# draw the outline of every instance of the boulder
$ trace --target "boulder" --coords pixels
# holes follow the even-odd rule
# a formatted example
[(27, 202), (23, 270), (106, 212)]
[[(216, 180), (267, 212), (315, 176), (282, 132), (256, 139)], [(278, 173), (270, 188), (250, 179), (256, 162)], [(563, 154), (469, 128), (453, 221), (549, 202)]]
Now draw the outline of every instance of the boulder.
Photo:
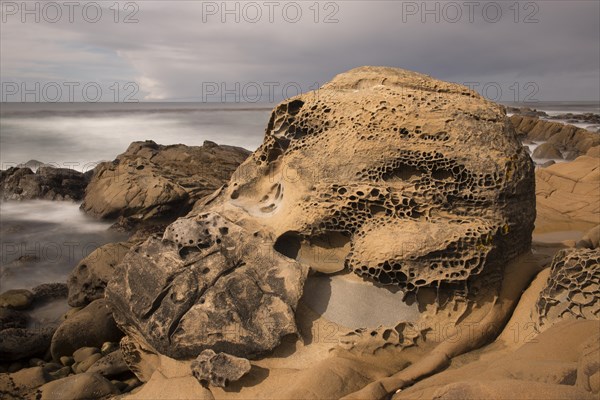
[(302, 293), (302, 287), (308, 271), (306, 267), (269, 249), (270, 243), (213, 212), (195, 217), (179, 219), (168, 228), (162, 239), (154, 237), (135, 247), (126, 255), (106, 289), (106, 299), (119, 326), (132, 337), (139, 333), (160, 353), (178, 359), (194, 357), (207, 347), (239, 356), (254, 355), (266, 352), (277, 346), (283, 336), (297, 333), (293, 312)]
[(41, 303), (54, 300), (66, 298), (68, 293), (68, 286), (64, 283), (45, 283), (37, 286), (32, 289), (33, 296), (35, 303)]
[(582, 248), (586, 248), (595, 249), (600, 246), (600, 225), (597, 226), (588, 230), (581, 240), (577, 242), (577, 247)]
[(10, 328), (26, 328), (29, 318), (28, 314), (26, 312), (5, 308), (0, 308), (0, 331)]
[(250, 371), (251, 365), (247, 359), (235, 357), (225, 353), (216, 353), (208, 348), (202, 352), (191, 364), (192, 373), (200, 383), (207, 383), (214, 386), (227, 387), (230, 382), (235, 382)]
[(151, 141), (132, 143), (125, 153), (118, 156), (116, 160), (99, 164), (95, 169), (93, 177), (86, 191), (82, 209), (91, 214), (103, 218), (127, 217), (137, 221), (160, 218), (172, 218), (185, 214), (196, 200), (210, 193), (227, 181), (237, 166), (249, 155), (248, 151), (241, 148), (229, 146), (216, 146), (209, 142), (200, 147), (196, 146), (174, 145), (167, 146), (159, 145)]
[(99, 348), (104, 342), (111, 341), (119, 341), (123, 334), (117, 327), (109, 310), (104, 299), (98, 299), (93, 302), (64, 321), (60, 325), (52, 338), (51, 349), (52, 356), (54, 360), (58, 360), (63, 356), (70, 356), (77, 350), (83, 347), (95, 347)]
[[(591, 149), (600, 145), (600, 136), (583, 128), (579, 128), (573, 125), (566, 125), (561, 123), (542, 120), (535, 117), (519, 115), (512, 115), (510, 119), (515, 128), (517, 134), (529, 140), (536, 141), (545, 141), (549, 143), (546, 147), (553, 146), (567, 155), (566, 159), (574, 159), (579, 156), (584, 155)], [(550, 157), (539, 157), (542, 158), (552, 158)]]
[(58, 200), (68, 200), (77, 201), (82, 199), (86, 187), (88, 183), (88, 177), (82, 173), (68, 168), (55, 168), (48, 166), (40, 166), (35, 173), (29, 167), (12, 167), (4, 171), (0, 175), (0, 197), (4, 200), (26, 200), (35, 199)]
[(40, 400), (60, 400), (64, 399), (75, 400), (89, 400), (106, 398), (111, 395), (119, 394), (118, 389), (109, 381), (100, 375), (95, 373), (81, 373), (83, 374), (74, 375), (47, 383), (38, 389), (41, 395)]
[(552, 143), (546, 142), (541, 144), (534, 150), (533, 154), (533, 158), (544, 159), (562, 159), (562, 155), (560, 151), (556, 145)]
[(29, 308), (32, 304), (34, 296), (30, 291), (23, 289), (12, 289), (14, 290), (9, 290), (0, 294), (0, 308), (8, 308), (12, 309), (21, 310)]
[(13, 398), (20, 399), (29, 398), (28, 394), (31, 393), (31, 390), (43, 385), (53, 380), (53, 377), (41, 367), (35, 367), (31, 368), (27, 368), (10, 374), (0, 374), (0, 393), (8, 397), (2, 397), (9, 399)]
[(10, 328), (0, 331), (0, 357), (4, 360), (16, 360), (37, 355), (43, 355), (50, 345), (51, 339), (54, 332), (52, 328), (33, 329), (19, 328)]
[(116, 267), (126, 254), (130, 247), (129, 243), (124, 242), (120, 243), (110, 243), (100, 247), (95, 250), (83, 259), (79, 263), (71, 272), (68, 279), (68, 302), (71, 307), (79, 307), (84, 306), (97, 299), (103, 298), (106, 285), (110, 278), (114, 275)]

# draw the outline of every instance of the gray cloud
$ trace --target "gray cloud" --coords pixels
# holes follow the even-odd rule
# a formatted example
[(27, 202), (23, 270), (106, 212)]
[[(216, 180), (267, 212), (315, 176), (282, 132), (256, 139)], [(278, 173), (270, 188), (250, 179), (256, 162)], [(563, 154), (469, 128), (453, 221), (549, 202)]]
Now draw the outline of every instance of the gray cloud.
[[(207, 82), (225, 83), (229, 89), (236, 83), (256, 82), (267, 92), (266, 82), (278, 82), (277, 95), (286, 83), (297, 82), (304, 91), (313, 88), (315, 83), (322, 84), (338, 73), (359, 65), (390, 65), (414, 70), (456, 82), (477, 82), (480, 88), (494, 81), (501, 88), (503, 100), (524, 100), (526, 84), (534, 83), (538, 89), (535, 98), (542, 100), (599, 100), (600, 86), (600, 1), (522, 1), (515, 6), (515, 1), (479, 2), (469, 23), (466, 2), (438, 2), (440, 12), (456, 5), (464, 14), (457, 23), (448, 22), (455, 14), (440, 14), (438, 23), (432, 15), (407, 15), (402, 12), (415, 5), (421, 12), (424, 2), (380, 1), (346, 1), (320, 2), (319, 24), (314, 22), (313, 2), (298, 2), (303, 14), (298, 23), (286, 22), (281, 11), (288, 2), (282, 1), (276, 11), (274, 24), (267, 20), (268, 9), (263, 1), (256, 1), (263, 13), (262, 21), (248, 23), (242, 14), (238, 24), (230, 13), (223, 24), (220, 14), (203, 17), (203, 8), (212, 5), (221, 6), (222, 2), (158, 1), (138, 1), (137, 23), (114, 23), (112, 10), (104, 8), (102, 19), (97, 23), (90, 23), (77, 16), (72, 24), (64, 18), (57, 23), (21, 23), (18, 15), (5, 15), (7, 21), (2, 23), (2, 59), (0, 65), (3, 82), (92, 81), (107, 87), (113, 82), (136, 82), (140, 87), (139, 98), (153, 100), (200, 99)], [(337, 23), (322, 23), (326, 13), (336, 10)], [(502, 8), (502, 15), (497, 23), (490, 22), (496, 4)], [(525, 23), (524, 19), (531, 14), (539, 22)], [(426, 6), (432, 10), (436, 2), (429, 1)], [(515, 23), (515, 7), (520, 11)], [(489, 12), (487, 17), (482, 13), (485, 6)], [(122, 8), (119, 19), (126, 14)]]

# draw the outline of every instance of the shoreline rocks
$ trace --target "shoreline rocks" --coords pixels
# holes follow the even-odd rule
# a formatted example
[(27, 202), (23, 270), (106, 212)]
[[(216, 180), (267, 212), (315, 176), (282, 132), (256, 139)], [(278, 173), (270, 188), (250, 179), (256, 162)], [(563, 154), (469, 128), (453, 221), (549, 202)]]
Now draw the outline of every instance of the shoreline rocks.
[(3, 200), (30, 200), (34, 199), (76, 201), (83, 199), (84, 192), (90, 178), (89, 174), (85, 174), (68, 168), (56, 168), (49, 166), (40, 166), (35, 173), (29, 167), (12, 167), (6, 170), (0, 171), (0, 198)]
[[(534, 152), (534, 157), (547, 158), (563, 158), (567, 160), (572, 160), (587, 153), (591, 149), (600, 145), (600, 135), (572, 125), (567, 125), (557, 122), (546, 121), (533, 117), (518, 115), (513, 115), (510, 119), (518, 135), (527, 140), (534, 141), (546, 141), (536, 151), (541, 147), (544, 146), (538, 153)], [(552, 155), (556, 156), (561, 152), (561, 157), (542, 157), (545, 155)]]
[(111, 162), (105, 162), (98, 165), (86, 190), (84, 201), (81, 207), (87, 213), (100, 218), (114, 218), (123, 217), (129, 219), (134, 223), (150, 220), (172, 220), (190, 210), (195, 201), (210, 193), (227, 181), (235, 169), (251, 152), (238, 147), (219, 145), (206, 141), (203, 146), (167, 145), (159, 145), (152, 141), (133, 142), (127, 150)]

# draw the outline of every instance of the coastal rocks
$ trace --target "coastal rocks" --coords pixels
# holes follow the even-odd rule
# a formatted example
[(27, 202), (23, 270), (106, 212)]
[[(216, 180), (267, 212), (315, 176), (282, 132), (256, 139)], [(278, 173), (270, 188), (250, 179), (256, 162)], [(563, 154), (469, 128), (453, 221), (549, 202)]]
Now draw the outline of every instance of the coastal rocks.
[(43, 367), (35, 367), (31, 368), (23, 369), (20, 371), (8, 374), (0, 374), (0, 393), (3, 399), (21, 399), (28, 398), (31, 390), (43, 385), (53, 380), (53, 378)]
[(100, 375), (96, 373), (83, 373), (50, 382), (40, 387), (37, 392), (39, 400), (55, 400), (60, 399), (81, 400), (98, 399), (105, 398), (111, 395), (115, 395), (120, 393), (116, 386)]
[(54, 330), (52, 327), (37, 329), (15, 328), (2, 329), (0, 332), (0, 358), (3, 360), (17, 360), (42, 354), (48, 349)]
[(230, 382), (236, 381), (249, 372), (251, 368), (250, 362), (246, 359), (232, 356), (225, 353), (216, 353), (208, 348), (202, 352), (191, 364), (192, 373), (199, 382), (221, 387), (227, 387)]
[(241, 148), (229, 146), (219, 146), (207, 141), (202, 147), (179, 145), (162, 146), (150, 141), (132, 143), (127, 150), (113, 161), (99, 164), (94, 171), (94, 175), (86, 191), (82, 209), (90, 214), (103, 218), (116, 218), (121, 216), (137, 221), (160, 218), (173, 218), (185, 214), (196, 200), (210, 193), (227, 181), (237, 166), (248, 156), (249, 152)]
[(104, 299), (99, 299), (92, 302), (84, 308), (65, 320), (58, 328), (52, 338), (51, 349), (52, 356), (55, 360), (59, 360), (63, 356), (70, 356), (77, 350), (83, 347), (99, 347), (106, 342), (118, 342), (123, 334), (117, 327), (109, 310)]
[(546, 287), (540, 294), (537, 304), (537, 314), (539, 318), (539, 326), (544, 326), (566, 318), (596, 320), (600, 317), (600, 249), (566, 249), (558, 252), (553, 259)]
[(600, 245), (600, 224), (587, 232), (578, 243), (576, 247), (581, 248), (597, 249)]
[(88, 183), (88, 176), (80, 172), (66, 168), (55, 168), (48, 166), (40, 166), (35, 173), (31, 169), (27, 168), (12, 167), (4, 171), (0, 171), (0, 197), (4, 200), (29, 200), (34, 199), (57, 200), (68, 200), (77, 201), (82, 199), (86, 187)]
[(299, 263), (271, 250), (272, 243), (262, 238), (260, 231), (249, 231), (215, 213), (205, 213), (192, 217), (181, 218), (169, 226), (162, 238), (151, 237), (143, 243), (133, 247), (123, 260), (106, 289), (105, 297), (119, 326), (131, 337), (142, 336), (158, 353), (179, 359), (196, 357), (202, 350), (211, 349), (245, 357), (261, 354), (277, 346), (283, 336), (297, 333), (294, 317), (294, 310), (300, 297), (308, 269)]
[(532, 155), (534, 158), (549, 159), (562, 159), (562, 154), (559, 149), (554, 143), (546, 142), (539, 145), (534, 151)]
[(536, 232), (542, 232), (564, 230), (577, 230), (586, 231), (597, 226), (600, 222), (598, 215), (600, 214), (600, 192), (598, 188), (600, 184), (600, 168), (599, 159), (586, 156), (582, 156), (569, 163), (558, 163), (547, 168), (539, 169), (535, 171), (536, 179), (537, 213), (536, 226)]
[(95, 250), (82, 260), (79, 263), (72, 271), (68, 279), (68, 302), (70, 306), (75, 307), (85, 306), (94, 300), (99, 299), (104, 297), (104, 291), (107, 283), (115, 273), (115, 268), (123, 258), (131, 246), (125, 242), (121, 243), (110, 243), (100, 247)]
[(87, 372), (93, 372), (101, 374), (102, 376), (109, 377), (121, 374), (125, 372), (130, 371), (123, 357), (121, 350), (117, 350), (113, 352), (102, 357), (92, 364), (87, 370)]
[(25, 328), (29, 320), (28, 314), (24, 312), (7, 308), (0, 308), (0, 331), (5, 329), (12, 328)]
[[(565, 159), (572, 160), (579, 156), (584, 155), (593, 147), (600, 145), (600, 136), (585, 129), (570, 125), (566, 125), (561, 123), (545, 121), (532, 117), (517, 115), (513, 115), (510, 119), (517, 133), (527, 139), (533, 141), (544, 141), (549, 144), (545, 147), (551, 147), (565, 154)], [(556, 158), (563, 158), (562, 156)]]
[(37, 286), (32, 289), (33, 298), (35, 303), (43, 303), (54, 300), (66, 298), (68, 294), (68, 289), (66, 283), (45, 283)]
[(28, 309), (33, 303), (34, 295), (29, 290), (21, 289), (13, 289), (5, 292), (0, 295), (0, 308), (6, 308), (18, 310)]

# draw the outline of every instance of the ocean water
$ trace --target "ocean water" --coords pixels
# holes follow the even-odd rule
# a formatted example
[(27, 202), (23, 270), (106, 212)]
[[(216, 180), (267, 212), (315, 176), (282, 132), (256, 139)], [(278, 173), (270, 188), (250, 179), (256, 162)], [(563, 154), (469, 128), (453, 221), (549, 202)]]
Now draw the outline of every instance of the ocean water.
[(221, 144), (240, 146), (250, 150), (256, 149), (262, 141), (272, 105), (255, 104), (146, 103), (1, 103), (0, 108), (0, 168), (4, 169), (32, 159), (57, 166), (72, 168), (82, 171), (90, 170), (100, 161), (112, 160), (126, 149), (132, 141), (153, 140), (160, 144), (174, 144), (201, 145), (206, 139)]

